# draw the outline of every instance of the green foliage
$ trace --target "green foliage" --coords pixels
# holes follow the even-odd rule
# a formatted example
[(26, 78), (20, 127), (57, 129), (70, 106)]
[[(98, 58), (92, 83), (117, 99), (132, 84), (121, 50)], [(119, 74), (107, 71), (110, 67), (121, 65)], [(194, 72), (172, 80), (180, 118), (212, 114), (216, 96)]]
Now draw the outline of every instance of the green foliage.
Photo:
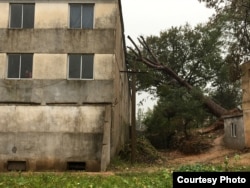
[(187, 93), (185, 88), (180, 87), (178, 88), (169, 87), (164, 89), (162, 95), (159, 99), (157, 104), (151, 113), (147, 113), (143, 123), (147, 126), (147, 136), (154, 146), (159, 149), (172, 149), (177, 145), (173, 143), (177, 140), (174, 140), (176, 133), (183, 133), (188, 137), (188, 130), (192, 130), (193, 128), (197, 128), (203, 126), (205, 121), (209, 115), (205, 110), (203, 106), (202, 101), (197, 100), (194, 96), (199, 94), (199, 90), (194, 90), (190, 93)]
[(187, 165), (183, 165), (175, 169), (176, 172), (228, 172), (226, 171), (234, 172), (249, 171), (250, 167), (234, 165), (229, 167), (229, 163), (228, 160), (225, 160), (226, 164), (227, 162), (228, 164), (217, 165), (209, 164), (199, 164)]
[[(183, 165), (179, 167), (173, 168), (160, 168), (151, 172), (139, 171), (135, 172), (130, 170), (124, 172), (110, 173), (96, 173), (74, 172), (73, 173), (67, 172), (62, 173), (58, 172), (40, 172), (34, 173), (30, 172), (18, 173), (20, 172), (0, 173), (0, 188), (67, 188), (129, 188), (165, 188), (169, 188), (173, 186), (172, 177), (173, 172), (225, 172), (225, 167), (221, 165), (201, 164), (195, 164), (193, 165)], [(235, 166), (235, 167), (230, 168), (230, 171), (249, 171), (250, 169), (249, 167), (239, 167)], [(121, 165), (124, 167), (124, 164)]]
[[(154, 163), (158, 160), (161, 160), (161, 158), (158, 152), (155, 147), (152, 146), (148, 139), (147, 139), (143, 136), (138, 136), (136, 140), (135, 156), (135, 162), (138, 163), (145, 163), (149, 164), (149, 165)], [(130, 144), (126, 144), (120, 152), (119, 155), (123, 160), (130, 161), (131, 159), (131, 146)]]
[[(175, 73), (190, 84), (201, 89), (205, 88), (209, 82), (213, 81), (217, 73), (220, 69), (222, 61), (221, 52), (221, 48), (222, 43), (218, 40), (221, 34), (220, 30), (216, 30), (209, 27), (208, 26), (198, 25), (194, 28), (187, 24), (179, 27), (173, 27), (168, 30), (161, 32), (159, 36), (150, 36), (145, 39), (149, 47), (161, 63), (166, 66), (171, 68)], [(156, 87), (157, 93), (160, 91), (160, 87), (166, 85), (173, 84), (173, 78), (172, 78), (158, 70), (152, 69), (141, 63), (137, 63), (133, 58), (133, 53), (129, 50), (128, 55), (129, 66), (134, 67), (138, 71), (142, 72), (141, 74), (137, 74), (137, 86), (138, 90), (145, 90)], [(150, 58), (150, 54), (148, 54), (146, 50), (143, 51), (145, 58)]]
[(242, 1), (236, 0), (227, 1), (217, 0), (198, 0), (201, 2), (206, 2), (207, 7), (215, 9), (216, 13), (211, 19), (210, 24), (215, 28), (219, 29), (224, 32), (221, 40), (223, 40), (224, 46), (224, 54), (226, 57), (226, 62), (231, 65), (234, 75), (238, 80), (241, 73), (239, 65), (249, 60), (250, 46), (250, 38), (249, 34), (250, 24), (250, 19), (249, 15), (250, 7), (250, 0), (240, 0)]
[(241, 102), (242, 97), (241, 90), (241, 83), (239, 79), (235, 79), (235, 76), (232, 75), (231, 65), (228, 63), (224, 63), (221, 68), (210, 87), (209, 94), (214, 100), (222, 106), (227, 109), (232, 109), (240, 105), (242, 101)]
[(231, 157), (225, 156), (223, 164), (218, 165), (210, 164), (199, 164), (199, 163), (191, 165), (183, 165), (176, 168), (175, 171), (184, 172), (229, 172), (234, 172), (249, 171), (250, 169), (250, 167), (249, 166), (245, 166), (239, 165), (237, 163), (238, 159), (239, 161), (240, 155), (236, 154), (235, 155)]
[(174, 171), (183, 172), (222, 172), (225, 170), (220, 166), (218, 166), (206, 164), (197, 164), (193, 165), (185, 165), (181, 166)]
[(199, 25), (192, 29), (188, 24), (183, 26), (178, 27), (174, 27), (166, 31), (160, 33), (160, 37), (148, 37), (147, 41), (154, 52), (158, 58), (160, 62), (168, 66), (183, 79), (193, 86), (197, 87), (202, 88), (206, 87), (207, 83), (215, 76), (217, 72), (221, 62), (220, 49), (221, 44), (218, 40), (220, 34), (220, 30), (214, 30), (206, 26)]
[[(167, 67), (174, 71), (178, 77), (190, 85), (192, 89), (185, 87), (174, 79), (173, 76), (159, 70), (150, 68), (145, 64), (138, 62), (132, 58), (129, 62), (130, 66), (134, 66), (136, 70), (143, 73), (137, 75), (137, 89), (147, 91), (153, 88), (158, 99), (158, 102), (153, 111), (147, 114), (144, 120), (146, 126), (152, 143), (161, 143), (161, 147), (171, 147), (171, 137), (178, 131), (183, 131), (188, 138), (188, 130), (197, 127), (206, 126), (208, 121), (214, 120), (213, 114), (209, 113), (202, 100), (203, 96), (207, 96), (219, 105), (226, 109), (231, 109), (237, 107), (241, 102), (241, 96), (240, 83), (237, 79), (238, 64), (229, 63), (230, 59), (225, 53), (224, 33), (223, 27), (213, 22), (210, 22), (204, 25), (198, 25), (193, 28), (188, 24), (178, 27), (173, 27), (168, 30), (161, 32), (159, 36), (150, 36), (146, 38), (147, 45), (162, 65)], [(147, 48), (140, 47), (145, 59), (152, 59), (152, 54), (148, 52)], [(133, 57), (133, 51), (130, 51), (128, 57)]]
[(172, 180), (171, 173), (166, 170), (160, 170), (160, 171), (149, 173), (122, 173), (114, 175), (99, 175), (97, 174), (89, 175), (85, 173), (27, 173), (29, 174), (24, 173), (18, 174), (14, 173), (2, 174), (0, 176), (0, 187), (7, 188), (69, 188), (111, 188), (109, 187), (118, 188), (125, 188), (127, 187), (136, 188), (140, 187), (155, 188), (155, 187), (160, 188), (172, 187)]

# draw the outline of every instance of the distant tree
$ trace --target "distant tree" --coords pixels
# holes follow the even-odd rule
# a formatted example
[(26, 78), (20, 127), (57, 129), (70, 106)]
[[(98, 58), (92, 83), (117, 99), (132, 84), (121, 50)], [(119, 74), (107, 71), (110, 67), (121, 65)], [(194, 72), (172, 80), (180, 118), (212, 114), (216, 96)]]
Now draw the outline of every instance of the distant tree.
[(145, 115), (144, 114), (142, 107), (141, 109), (140, 107), (137, 111), (136, 125), (136, 129), (139, 130), (143, 130), (144, 128), (143, 120)]
[(219, 28), (223, 32), (224, 52), (226, 57), (226, 61), (231, 65), (232, 78), (239, 79), (241, 71), (240, 70), (240, 64), (245, 62), (249, 60), (250, 46), (250, 36), (249, 32), (250, 28), (250, 0), (232, 0), (228, 1), (220, 0), (199, 0), (199, 2), (206, 2), (207, 7), (215, 9), (216, 13), (211, 19), (210, 24), (215, 28)]

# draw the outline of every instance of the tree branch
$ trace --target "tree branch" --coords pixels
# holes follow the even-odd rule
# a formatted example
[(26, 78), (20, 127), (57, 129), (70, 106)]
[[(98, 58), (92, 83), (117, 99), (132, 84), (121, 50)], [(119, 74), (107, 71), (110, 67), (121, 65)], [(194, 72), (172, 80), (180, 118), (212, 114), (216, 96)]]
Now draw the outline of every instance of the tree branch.
[[(142, 57), (141, 51), (140, 50), (136, 44), (130, 36), (128, 36), (128, 38), (136, 49), (137, 51), (136, 55), (140, 57)], [(134, 50), (134, 52), (135, 52), (135, 51)]]
[[(177, 81), (180, 85), (186, 88), (190, 92), (193, 88), (193, 86), (191, 85), (185, 80), (179, 76), (169, 67), (168, 67), (161, 63), (159, 61), (146, 42), (142, 36), (139, 40), (138, 38), (140, 44), (142, 45), (145, 50), (149, 53), (152, 58), (152, 59), (145, 57), (143, 57), (141, 51), (134, 41), (132, 39), (129, 35), (128, 38), (132, 43), (137, 51), (133, 50), (132, 51), (136, 57), (137, 60), (142, 62), (143, 63), (147, 66), (161, 71), (165, 74), (171, 77)], [(207, 107), (215, 116), (220, 117), (228, 111), (222, 107), (209, 98), (205, 96), (202, 93), (198, 96), (200, 100), (202, 100)]]

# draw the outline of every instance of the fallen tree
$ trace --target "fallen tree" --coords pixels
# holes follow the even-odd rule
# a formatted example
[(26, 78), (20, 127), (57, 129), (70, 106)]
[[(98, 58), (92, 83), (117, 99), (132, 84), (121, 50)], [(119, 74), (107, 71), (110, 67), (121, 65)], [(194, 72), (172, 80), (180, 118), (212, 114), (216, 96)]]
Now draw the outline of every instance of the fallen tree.
[[(143, 47), (142, 49), (138, 47), (138, 46), (129, 35), (128, 38), (131, 42), (133, 44), (134, 48), (130, 47), (128, 47), (131, 51), (136, 61), (144, 63), (146, 66), (155, 70), (160, 71), (164, 74), (168, 75), (169, 76), (175, 80), (182, 86), (184, 87), (190, 92), (195, 89), (195, 88), (177, 74), (169, 67), (160, 62), (156, 56), (152, 51), (149, 46), (145, 40), (142, 36), (138, 38), (139, 44)], [(215, 116), (221, 120), (222, 116), (225, 115), (229, 115), (232, 110), (225, 109), (225, 108), (218, 104), (209, 97), (203, 94), (204, 93), (199, 93), (197, 96), (198, 99), (202, 101), (207, 109)], [(144, 50), (150, 55), (147, 57), (145, 57), (142, 50)]]

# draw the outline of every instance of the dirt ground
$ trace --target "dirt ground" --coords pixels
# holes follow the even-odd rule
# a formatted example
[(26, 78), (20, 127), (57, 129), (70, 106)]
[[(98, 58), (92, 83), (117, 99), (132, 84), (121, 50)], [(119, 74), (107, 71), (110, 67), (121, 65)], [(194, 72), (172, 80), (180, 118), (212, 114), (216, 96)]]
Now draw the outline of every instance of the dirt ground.
[(199, 154), (184, 154), (179, 151), (158, 151), (161, 159), (151, 164), (144, 162), (145, 165), (139, 166), (141, 165), (129, 166), (110, 166), (105, 174), (111, 175), (117, 172), (121, 173), (124, 172), (151, 172), (159, 170), (159, 168), (169, 168), (169, 169), (177, 167), (177, 168), (183, 165), (202, 164), (208, 164), (223, 165), (227, 162), (228, 167), (250, 167), (250, 149), (239, 150), (235, 150), (227, 148), (223, 145), (223, 138), (224, 134), (223, 131), (217, 131), (212, 135), (211, 144), (210, 142), (211, 147), (206, 151)]
[(250, 166), (250, 149), (239, 150), (235, 150), (227, 148), (223, 145), (223, 133), (220, 133), (212, 142), (212, 147), (207, 151), (200, 154), (191, 155), (187, 155), (183, 154), (182, 153), (177, 151), (169, 152), (160, 152), (163, 157), (165, 165), (168, 166), (173, 166), (183, 164), (194, 164), (198, 163), (203, 164), (222, 164), (226, 162), (226, 159), (229, 164), (233, 165), (233, 164), (245, 166)]
[(198, 154), (184, 154), (179, 151), (158, 151), (161, 159), (156, 161), (152, 164), (150, 163), (144, 162), (142, 166), (138, 165), (117, 165), (119, 166), (113, 165), (109, 166), (106, 172), (101, 174), (110, 175), (117, 173), (130, 172), (149, 172), (158, 171), (159, 169), (166, 168), (170, 169), (186, 165), (199, 164), (203, 164), (227, 165), (227, 167), (240, 167), (244, 168), (245, 167), (250, 168), (250, 149), (238, 150), (230, 149), (225, 147), (223, 143), (223, 138), (224, 134), (222, 130), (214, 132), (207, 136), (211, 137), (209, 145), (212, 146), (205, 151)]

